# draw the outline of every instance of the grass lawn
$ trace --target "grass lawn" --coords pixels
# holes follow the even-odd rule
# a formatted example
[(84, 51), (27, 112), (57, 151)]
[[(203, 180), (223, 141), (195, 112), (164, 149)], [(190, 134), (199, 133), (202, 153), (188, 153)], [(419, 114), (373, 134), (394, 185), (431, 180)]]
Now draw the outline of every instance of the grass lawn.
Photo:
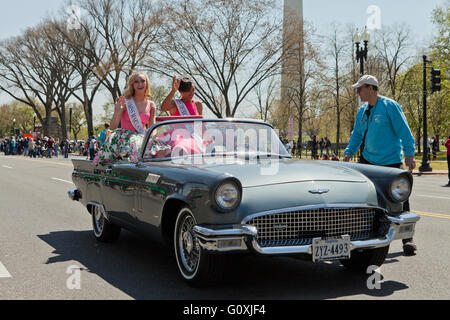
[[(448, 171), (447, 161), (432, 161), (431, 160), (430, 165), (433, 171), (436, 170), (443, 170)], [(417, 159), (416, 157), (416, 165), (417, 169), (421, 166), (422, 160), (423, 159)]]

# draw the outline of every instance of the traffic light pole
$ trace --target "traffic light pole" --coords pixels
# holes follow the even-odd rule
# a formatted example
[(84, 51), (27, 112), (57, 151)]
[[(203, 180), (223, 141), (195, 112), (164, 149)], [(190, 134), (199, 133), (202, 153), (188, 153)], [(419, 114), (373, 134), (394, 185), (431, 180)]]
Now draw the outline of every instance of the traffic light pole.
[(423, 57), (423, 145), (422, 164), (419, 168), (419, 172), (430, 172), (433, 170), (429, 164), (429, 155), (427, 143), (428, 142), (427, 131), (427, 95), (426, 78), (427, 62), (431, 62), (426, 59), (426, 54)]

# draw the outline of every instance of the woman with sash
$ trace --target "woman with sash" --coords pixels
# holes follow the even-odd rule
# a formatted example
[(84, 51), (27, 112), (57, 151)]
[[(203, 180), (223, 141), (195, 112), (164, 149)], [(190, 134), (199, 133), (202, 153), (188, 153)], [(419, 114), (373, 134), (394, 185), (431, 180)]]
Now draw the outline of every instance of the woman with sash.
[[(112, 162), (121, 159), (120, 152), (124, 147), (130, 147), (131, 151), (129, 161), (133, 162), (137, 162), (139, 151), (143, 141), (146, 124), (149, 127), (155, 123), (156, 117), (156, 107), (154, 102), (150, 100), (151, 97), (149, 80), (146, 74), (142, 72), (134, 72), (129, 76), (128, 83), (128, 88), (121, 97), (116, 100), (114, 112), (110, 125), (111, 133), (93, 161), (93, 164)], [(155, 145), (157, 153), (166, 146), (161, 146)], [(118, 128), (120, 123), (122, 128)]]
[[(203, 108), (202, 103), (198, 101), (194, 101), (195, 90), (195, 86), (191, 78), (187, 77), (183, 77), (182, 79), (178, 80), (174, 76), (172, 83), (172, 90), (162, 103), (162, 110), (170, 113), (171, 116), (181, 116), (198, 115), (202, 115)], [(175, 94), (178, 90), (182, 98), (178, 99), (174, 99)]]
[[(202, 115), (203, 107), (201, 101), (194, 101), (195, 90), (195, 86), (192, 79), (186, 76), (178, 80), (176, 77), (173, 77), (172, 86), (172, 90), (162, 103), (162, 111), (169, 112), (171, 116), (179, 116)], [(206, 145), (211, 142), (202, 135), (195, 134), (193, 125), (189, 124), (186, 124), (186, 129), (190, 134), (191, 139), (184, 136), (171, 137), (171, 141), (169, 143), (173, 150), (181, 149), (183, 154), (195, 154), (202, 153), (205, 149)], [(180, 93), (180, 99), (173, 99), (177, 91)], [(204, 131), (205, 127), (202, 127), (202, 131)]]

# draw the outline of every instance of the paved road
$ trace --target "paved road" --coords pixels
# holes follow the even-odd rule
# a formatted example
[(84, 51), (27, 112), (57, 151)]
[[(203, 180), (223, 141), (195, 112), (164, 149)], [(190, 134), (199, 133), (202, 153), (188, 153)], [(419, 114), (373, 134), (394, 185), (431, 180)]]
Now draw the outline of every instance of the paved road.
[[(382, 267), (383, 280), (380, 289), (369, 290), (366, 284), (368, 276), (356, 276), (348, 272), (338, 263), (314, 263), (287, 258), (236, 257), (231, 261), (225, 283), (212, 288), (200, 289), (189, 288), (178, 276), (174, 259), (166, 248), (128, 232), (123, 232), (117, 244), (98, 244), (92, 236), (90, 216), (81, 204), (69, 200), (66, 191), (73, 186), (71, 179), (72, 164), (66, 159), (29, 159), (0, 156), (0, 299), (221, 299), (425, 299), (448, 299), (450, 295), (450, 276), (447, 269), (450, 264), (450, 188), (443, 187), (447, 181), (446, 175), (415, 177), (411, 207), (423, 216), (416, 230), (415, 240), (419, 248), (418, 256), (403, 257), (400, 241), (391, 245), (387, 261)], [(80, 289), (76, 288), (79, 274)], [(73, 271), (71, 265), (81, 269)]]

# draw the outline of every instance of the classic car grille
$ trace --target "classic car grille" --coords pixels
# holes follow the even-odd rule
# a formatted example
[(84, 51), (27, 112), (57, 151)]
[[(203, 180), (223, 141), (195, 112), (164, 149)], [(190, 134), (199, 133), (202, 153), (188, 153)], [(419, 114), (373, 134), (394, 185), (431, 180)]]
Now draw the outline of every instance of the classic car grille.
[(296, 211), (278, 213), (260, 216), (249, 220), (246, 224), (255, 226), (258, 231), (258, 244), (262, 247), (287, 246), (304, 245), (311, 244), (313, 238), (320, 237), (329, 237), (349, 234), (351, 240), (366, 240), (372, 237), (376, 227), (376, 218), (377, 210), (370, 208), (342, 208), (334, 209), (320, 208), (320, 209)]

